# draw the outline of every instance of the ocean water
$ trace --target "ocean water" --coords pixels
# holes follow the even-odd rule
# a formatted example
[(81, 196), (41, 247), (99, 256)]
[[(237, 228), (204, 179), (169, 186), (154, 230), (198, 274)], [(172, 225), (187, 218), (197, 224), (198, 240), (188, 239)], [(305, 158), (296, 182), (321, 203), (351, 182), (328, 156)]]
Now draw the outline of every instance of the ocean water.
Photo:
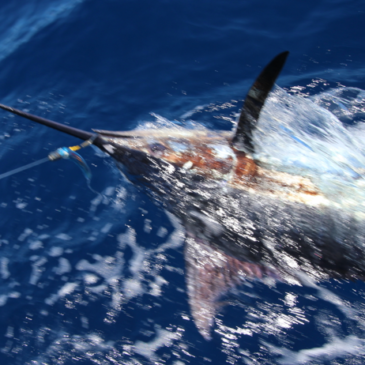
[[(168, 123), (201, 125), (209, 129), (232, 130), (243, 99), (255, 77), (272, 57), (283, 50), (290, 50), (290, 55), (273, 94), (265, 108), (256, 138), (260, 158), (289, 169), (310, 168), (319, 177), (343, 172), (350, 178), (364, 173), (365, 161), (363, 142), (365, 135), (365, 46), (363, 40), (365, 5), (363, 1), (325, 0), (298, 2), (189, 1), (67, 0), (22, 0), (0, 4), (0, 102), (38, 115), (83, 129), (131, 130), (148, 126), (157, 127)], [(211, 341), (205, 341), (196, 329), (191, 316), (185, 287), (183, 249), (185, 231), (177, 219), (157, 206), (141, 191), (124, 179), (110, 158), (90, 147), (81, 152), (93, 172), (92, 191), (78, 167), (69, 161), (48, 162), (0, 181), (0, 360), (1, 364), (294, 364), (363, 364), (365, 353), (365, 283), (334, 280), (323, 282), (307, 281), (306, 285), (277, 284), (271, 287), (259, 281), (248, 282), (228, 299), (229, 303), (216, 318)], [(0, 110), (0, 173), (43, 158), (58, 147), (76, 145), (79, 141)], [(351, 190), (346, 184), (342, 188), (358, 201), (364, 198), (362, 189)], [(309, 122), (321, 127), (322, 135), (306, 129)]]

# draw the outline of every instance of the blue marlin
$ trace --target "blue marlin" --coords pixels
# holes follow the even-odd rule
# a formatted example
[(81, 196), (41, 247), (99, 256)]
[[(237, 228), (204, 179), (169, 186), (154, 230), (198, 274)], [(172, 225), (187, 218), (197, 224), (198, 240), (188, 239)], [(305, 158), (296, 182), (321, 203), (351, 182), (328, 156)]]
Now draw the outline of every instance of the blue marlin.
[[(259, 279), (267, 277), (290, 282), (301, 272), (317, 279), (342, 278), (355, 280), (365, 278), (365, 256), (362, 246), (365, 241), (361, 228), (364, 221), (363, 212), (355, 206), (343, 206), (326, 195), (308, 175), (281, 170), (255, 159), (255, 145), (253, 137), (264, 104), (287, 59), (288, 51), (276, 56), (263, 70), (251, 87), (245, 100), (234, 132), (202, 130), (189, 130), (177, 127), (155, 130), (139, 130), (122, 132), (101, 130), (85, 131), (52, 121), (0, 104), (0, 108), (86, 141), (92, 139), (92, 143), (115, 160), (119, 169), (135, 184), (143, 188), (152, 199), (179, 218), (186, 229), (185, 258), (188, 299), (196, 326), (205, 339), (210, 339), (211, 328), (223, 294), (246, 279)], [(354, 185), (360, 180), (354, 177)]]

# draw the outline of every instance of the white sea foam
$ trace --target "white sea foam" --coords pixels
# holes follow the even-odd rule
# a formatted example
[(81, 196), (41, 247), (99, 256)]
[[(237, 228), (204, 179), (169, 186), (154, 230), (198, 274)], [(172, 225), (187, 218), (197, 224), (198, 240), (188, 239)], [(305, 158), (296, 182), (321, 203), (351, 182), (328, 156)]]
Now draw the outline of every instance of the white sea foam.
[(23, 232), (18, 238), (18, 240), (22, 242), (23, 241), (29, 236), (33, 233), (33, 230), (29, 228), (26, 228)]
[(5, 257), (2, 257), (0, 261), (0, 271), (2, 279), (6, 280), (10, 275), (10, 273), (8, 269), (9, 259)]
[(37, 250), (43, 248), (43, 242), (39, 240), (37, 240), (30, 242), (29, 247), (32, 250)]
[(3, 294), (1, 294), (0, 297), (0, 306), (4, 306), (6, 304), (8, 297), (7, 295)]
[(49, 305), (54, 305), (59, 299), (64, 297), (67, 295), (71, 294), (78, 286), (78, 284), (76, 283), (67, 283), (62, 287), (60, 288), (56, 294), (52, 294), (50, 297), (45, 300), (45, 303)]
[(48, 261), (45, 257), (41, 257), (39, 260), (35, 261), (32, 265), (32, 271), (30, 276), (29, 283), (33, 285), (36, 285), (41, 276), (43, 272), (43, 270), (42, 266)]
[(167, 282), (162, 276), (158, 275), (157, 275), (154, 282), (150, 282), (150, 285), (151, 289), (149, 293), (154, 296), (160, 296), (161, 294), (161, 289), (162, 285), (164, 285), (168, 284), (168, 280)]
[(73, 238), (69, 235), (65, 233), (60, 233), (56, 235), (56, 239), (57, 238), (61, 240), (68, 241), (72, 239)]
[(156, 351), (162, 347), (167, 347), (171, 346), (172, 342), (177, 339), (181, 337), (181, 333), (177, 332), (171, 332), (157, 327), (156, 332), (157, 332), (156, 337), (152, 341), (148, 342), (137, 341), (134, 346), (135, 352), (145, 357), (151, 361), (157, 361)]
[(325, 301), (332, 304), (337, 307), (340, 311), (344, 313), (346, 317), (350, 318), (354, 318), (355, 314), (350, 306), (339, 297), (329, 290), (318, 285), (314, 282), (315, 281), (303, 272), (297, 272), (297, 276), (300, 280), (302, 284), (306, 285), (308, 287), (316, 289), (318, 297)]
[(13, 338), (14, 336), (14, 327), (10, 326), (8, 326), (5, 336), (5, 337), (9, 338)]
[(161, 237), (162, 238), (166, 236), (168, 232), (168, 230), (164, 227), (160, 227), (157, 232), (157, 236)]
[(84, 280), (87, 285), (91, 285), (97, 283), (98, 281), (98, 276), (97, 276), (93, 274), (88, 273), (84, 275)]
[(24, 209), (28, 204), (24, 202), (20, 202), (16, 204), (16, 208), (20, 209)]
[[(104, 340), (99, 334), (91, 332), (86, 335), (70, 335), (66, 333), (60, 332), (58, 333), (54, 333), (54, 335), (58, 335), (56, 339), (49, 344), (48, 348), (35, 358), (36, 359), (31, 360), (31, 364), (38, 365), (52, 363), (56, 355), (57, 359), (62, 353), (62, 357), (65, 358), (69, 357), (70, 361), (74, 361), (76, 352), (80, 357), (87, 356), (88, 359), (96, 360), (96, 363), (100, 363), (100, 361), (92, 357), (96, 354), (103, 352), (111, 354), (105, 358), (112, 359), (112, 354), (114, 350), (114, 342)], [(64, 352), (63, 348), (68, 348), (68, 350)]]
[(61, 256), (63, 253), (63, 249), (62, 247), (54, 246), (49, 250), (49, 255), (53, 257)]
[(144, 292), (143, 288), (139, 279), (135, 279), (131, 278), (133, 279), (126, 279), (123, 283), (123, 292), (125, 296), (128, 300), (132, 299), (132, 298), (140, 295)]
[(182, 246), (184, 242), (185, 236), (185, 231), (179, 219), (177, 218), (172, 214), (167, 211), (165, 211), (166, 215), (173, 226), (174, 228), (173, 232), (171, 233), (166, 242), (159, 246), (159, 248), (155, 251), (158, 252), (162, 252), (168, 249), (175, 249)]
[(96, 211), (98, 206), (102, 203), (103, 199), (103, 196), (100, 194), (98, 195), (91, 201), (90, 212), (94, 212)]
[(0, 306), (4, 306), (7, 302), (9, 297), (10, 298), (16, 299), (21, 297), (21, 293), (19, 292), (12, 291), (7, 294), (1, 294), (0, 297)]
[(314, 361), (328, 361), (349, 355), (365, 355), (365, 340), (364, 340), (352, 335), (350, 335), (342, 339), (336, 337), (321, 347), (301, 350), (297, 352), (282, 348), (278, 348), (270, 345), (270, 348), (274, 353), (282, 355), (278, 362), (284, 365), (309, 364)]
[(108, 223), (101, 229), (102, 234), (103, 232), (104, 234), (109, 232), (113, 225), (114, 224)]
[(152, 229), (151, 222), (151, 220), (149, 219), (145, 219), (144, 222), (144, 228), (143, 228), (146, 233), (150, 233)]
[(121, 272), (123, 268), (124, 264), (123, 254), (121, 252), (117, 252), (116, 256), (112, 257), (108, 256), (104, 257), (97, 255), (92, 256), (96, 262), (95, 263), (91, 263), (86, 260), (79, 261), (76, 265), (76, 269), (82, 271), (89, 271), (94, 272), (104, 278), (107, 283), (113, 283), (114, 278), (118, 278), (121, 276)]
[(112, 196), (113, 195), (115, 191), (115, 187), (111, 186), (109, 187), (107, 187), (104, 191), (104, 195), (108, 196)]
[(202, 110), (205, 106), (204, 105), (200, 105), (193, 108), (193, 109), (187, 112), (182, 115), (181, 114), (181, 119), (186, 119), (190, 117), (194, 114)]
[(59, 262), (58, 266), (53, 268), (53, 271), (58, 275), (62, 275), (71, 271), (72, 269), (70, 262), (65, 258), (61, 257), (60, 259), (59, 257)]
[(75, 290), (78, 285), (77, 283), (67, 283), (60, 289), (58, 293), (59, 297), (64, 297), (66, 295), (70, 294)]

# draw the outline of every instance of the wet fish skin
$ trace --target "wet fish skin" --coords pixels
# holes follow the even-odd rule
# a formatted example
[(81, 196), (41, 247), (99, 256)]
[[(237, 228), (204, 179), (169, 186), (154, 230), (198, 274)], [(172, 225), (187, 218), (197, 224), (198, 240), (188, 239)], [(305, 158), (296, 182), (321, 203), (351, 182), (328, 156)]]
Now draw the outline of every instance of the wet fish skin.
[(231, 135), (225, 132), (199, 132), (179, 130), (127, 132), (128, 137), (103, 137), (114, 149), (113, 157), (120, 163), (119, 167), (131, 181), (144, 189), (150, 197), (171, 212), (181, 220), (188, 234), (185, 248), (186, 278), (189, 302), (195, 323), (202, 336), (209, 341), (211, 337), (211, 328), (216, 314), (222, 306), (220, 298), (236, 285), (246, 280), (261, 279), (267, 277), (282, 281), (299, 283), (296, 273), (300, 271), (318, 280), (333, 278), (363, 279), (365, 271), (365, 256), (359, 242), (365, 242), (358, 229), (362, 222), (332, 204), (308, 178), (279, 172), (265, 168), (245, 154), (234, 149), (230, 141)]
[[(182, 130), (160, 131), (129, 132), (127, 137), (108, 137), (99, 132), (114, 149), (113, 157), (121, 163), (120, 168), (133, 182), (143, 186), (151, 197), (180, 218), (188, 231), (229, 255), (244, 261), (263, 263), (284, 272), (290, 271), (285, 263), (284, 254), (290, 258), (293, 268), (300, 268), (311, 274), (315, 273), (319, 278), (332, 277), (361, 278), (365, 271), (363, 251), (357, 245), (359, 239), (357, 226), (362, 223), (356, 218), (338, 208), (307, 178), (266, 169), (243, 153), (233, 148), (228, 133), (198, 132)], [(177, 143), (184, 146), (183, 150), (178, 151), (172, 147)], [(157, 144), (161, 147), (154, 151), (149, 147)]]
[[(296, 273), (300, 271), (318, 280), (332, 278), (365, 279), (364, 234), (361, 228), (365, 219), (359, 212), (356, 205), (362, 202), (353, 202), (354, 206), (344, 208), (329, 198), (307, 177), (280, 171), (251, 158), (255, 148), (252, 137), (263, 105), (287, 57), (285, 52), (274, 58), (255, 81), (244, 103), (235, 133), (200, 130), (187, 130), (182, 128), (121, 132), (94, 130), (97, 135), (94, 144), (112, 157), (126, 176), (134, 183), (146, 191), (154, 201), (166, 208), (181, 220), (188, 234), (186, 243), (185, 254), (188, 295), (193, 317), (200, 332), (204, 338), (209, 339), (214, 317), (221, 305), (219, 301), (222, 295), (243, 280), (261, 279), (266, 277), (298, 283)], [(0, 108), (85, 140), (92, 137), (93, 133), (76, 129), (23, 112), (0, 104)]]
[(199, 132), (166, 130), (160, 131), (129, 132), (127, 138), (102, 137), (116, 147), (114, 158), (120, 162), (122, 170), (134, 183), (144, 187), (153, 200), (157, 201), (181, 220), (188, 234), (185, 250), (186, 278), (189, 303), (196, 326), (203, 337), (209, 341), (215, 316), (222, 306), (220, 298), (236, 285), (245, 280), (253, 280), (268, 277), (287, 282), (300, 282), (295, 273), (301, 271), (318, 280), (333, 278), (361, 279), (365, 277), (365, 256), (359, 242), (365, 242), (358, 229), (362, 222), (332, 204), (309, 179), (264, 168), (245, 154), (234, 149), (230, 141), (231, 135), (227, 133)]

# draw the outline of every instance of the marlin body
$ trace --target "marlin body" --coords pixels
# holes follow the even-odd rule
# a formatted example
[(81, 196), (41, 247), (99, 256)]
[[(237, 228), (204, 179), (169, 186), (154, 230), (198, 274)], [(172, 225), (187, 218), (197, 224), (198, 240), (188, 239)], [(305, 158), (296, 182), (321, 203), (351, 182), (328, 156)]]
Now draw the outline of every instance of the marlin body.
[(344, 209), (321, 192), (310, 178), (276, 170), (252, 158), (255, 150), (252, 136), (265, 100), (284, 64), (288, 53), (284, 52), (273, 59), (262, 72), (251, 88), (244, 103), (235, 133), (200, 130), (188, 130), (181, 128), (119, 132), (96, 130), (92, 133), (83, 131), (35, 116), (0, 104), (1, 108), (85, 140), (94, 136), (93, 144), (111, 156), (126, 176), (137, 185), (143, 187), (150, 197), (179, 218), (186, 229), (185, 257), (188, 298), (197, 328), (204, 338), (209, 339), (214, 317), (220, 305), (219, 300), (227, 291), (246, 279), (261, 279), (267, 277), (289, 282), (296, 281), (296, 272), (301, 271), (317, 279), (340, 278), (365, 279), (365, 256), (362, 246), (365, 241), (361, 228), (365, 218), (360, 214), (354, 214), (352, 209)]

